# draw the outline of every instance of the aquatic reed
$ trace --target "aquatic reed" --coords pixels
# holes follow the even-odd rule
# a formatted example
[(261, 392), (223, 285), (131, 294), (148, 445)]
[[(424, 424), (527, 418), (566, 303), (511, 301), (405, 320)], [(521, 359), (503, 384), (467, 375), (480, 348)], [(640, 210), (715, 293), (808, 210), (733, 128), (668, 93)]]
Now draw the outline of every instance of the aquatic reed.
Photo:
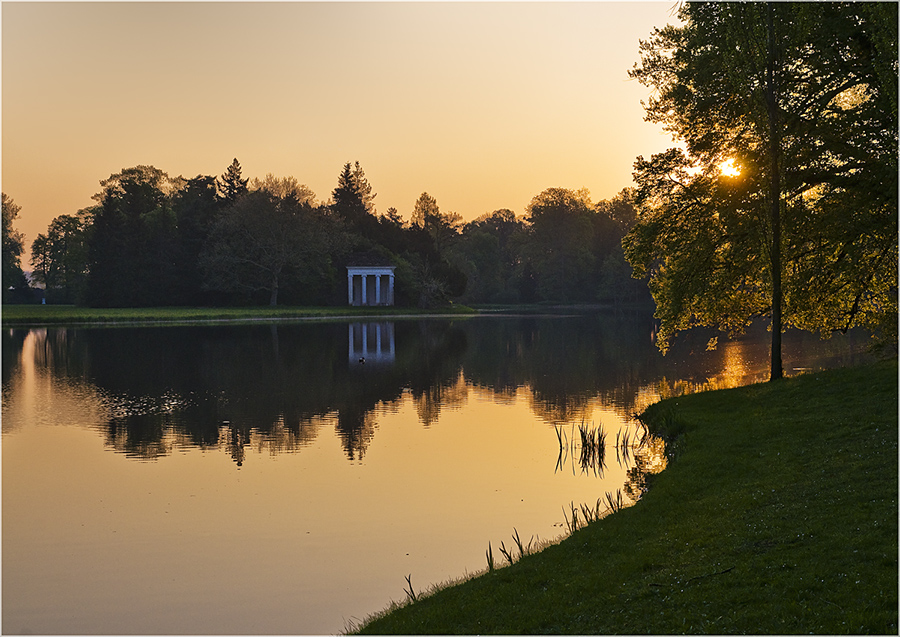
[(605, 512), (601, 511), (602, 498), (598, 498), (593, 508), (585, 504), (581, 504), (580, 508), (586, 524), (599, 520)]
[(512, 564), (514, 562), (514, 558), (506, 547), (502, 540), (498, 549), (501, 553), (507, 560), (508, 564)]
[(624, 503), (621, 490), (617, 488), (615, 496), (610, 492), (606, 492), (605, 497), (608, 511), (612, 513), (618, 512), (624, 507)]
[(579, 527), (578, 517), (579, 509), (575, 507), (574, 502), (569, 503), (572, 516), (570, 520), (564, 506), (563, 509), (564, 516), (567, 528), (570, 535), (577, 531)]
[(417, 601), (418, 597), (413, 588), (411, 584), (411, 574), (409, 574), (404, 578), (406, 579), (408, 588), (405, 588), (404, 590), (410, 603), (414, 603)]
[(520, 538), (516, 528), (514, 526), (514, 534), (513, 538), (519, 550), (519, 559), (530, 553), (535, 539), (534, 536), (531, 537), (527, 546), (525, 546)]
[[(519, 560), (523, 557), (532, 553), (533, 548), (538, 546), (540, 543), (539, 537), (536, 541), (535, 535), (531, 537), (527, 545), (521, 539), (516, 528), (514, 528), (513, 540), (514, 544), (508, 549), (502, 540), (498, 549), (502, 555), (510, 565), (516, 561), (515, 550), (517, 547)], [(495, 570), (495, 565), (490, 541), (486, 555), (488, 563), (488, 572)]]
[(590, 427), (583, 422), (578, 426), (579, 438), (575, 437), (575, 425), (572, 426), (572, 435), (570, 439), (561, 426), (556, 426), (555, 430), (558, 442), (558, 455), (555, 471), (561, 470), (571, 455), (573, 462), (573, 473), (574, 471), (574, 459), (577, 454), (582, 473), (591, 472), (601, 477), (605, 468), (606, 434), (601, 425), (594, 427)]

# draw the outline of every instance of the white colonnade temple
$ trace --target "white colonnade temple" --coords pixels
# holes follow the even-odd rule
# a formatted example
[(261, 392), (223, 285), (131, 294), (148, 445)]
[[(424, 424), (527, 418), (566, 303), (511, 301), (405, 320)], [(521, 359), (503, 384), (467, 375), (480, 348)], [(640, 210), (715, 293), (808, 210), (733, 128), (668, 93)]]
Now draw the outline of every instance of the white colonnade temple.
[(348, 305), (357, 306), (394, 305), (394, 274), (395, 266), (391, 265), (387, 260), (374, 255), (358, 255), (352, 259), (347, 266), (348, 296)]

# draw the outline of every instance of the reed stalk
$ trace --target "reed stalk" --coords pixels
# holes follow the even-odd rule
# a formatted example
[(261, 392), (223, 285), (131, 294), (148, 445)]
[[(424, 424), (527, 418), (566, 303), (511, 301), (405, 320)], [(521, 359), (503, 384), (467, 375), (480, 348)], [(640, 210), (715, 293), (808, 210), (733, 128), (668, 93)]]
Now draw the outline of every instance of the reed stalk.
[(503, 541), (501, 541), (501, 545), (498, 549), (501, 553), (506, 559), (510, 565), (514, 563), (514, 557), (506, 547)]
[(606, 492), (605, 496), (607, 508), (611, 513), (619, 512), (624, 506), (624, 504), (621, 489), (617, 489), (615, 496), (610, 492)]
[(418, 597), (413, 588), (411, 584), (411, 574), (408, 574), (405, 578), (407, 582), (407, 586), (404, 590), (410, 603), (414, 603), (417, 601)]

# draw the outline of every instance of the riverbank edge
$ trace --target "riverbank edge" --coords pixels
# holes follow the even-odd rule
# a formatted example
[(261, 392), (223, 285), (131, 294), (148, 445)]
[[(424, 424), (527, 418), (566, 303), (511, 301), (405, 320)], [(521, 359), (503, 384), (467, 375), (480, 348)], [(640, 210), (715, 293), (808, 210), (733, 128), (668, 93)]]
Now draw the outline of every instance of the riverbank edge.
[(668, 399), (650, 406), (641, 417), (652, 427), (674, 439), (675, 461), (653, 480), (653, 486), (638, 504), (591, 524), (558, 543), (506, 567), (391, 607), (363, 621), (356, 631), (366, 634), (596, 634), (749, 633), (898, 634), (898, 444), (897, 360), (863, 366), (802, 375), (779, 381)]
[(459, 318), (469, 316), (548, 316), (573, 315), (603, 311), (653, 311), (645, 304), (578, 304), (482, 305), (470, 306), (455, 304), (439, 308), (425, 309), (393, 306), (375, 307), (308, 307), (304, 306), (250, 307), (158, 307), (136, 308), (93, 308), (71, 305), (6, 304), (0, 308), (0, 326), (10, 328), (25, 327), (88, 326), (127, 326), (196, 325), (201, 324), (279, 322), (317, 320), (351, 320), (372, 319), (395, 320), (415, 318)]
[(76, 306), (50, 305), (4, 305), (0, 314), (0, 324), (4, 327), (19, 327), (149, 325), (183, 325), (246, 322), (250, 323), (307, 320), (399, 319), (421, 317), (451, 317), (455, 318), (475, 315), (476, 311), (470, 307), (459, 305), (429, 310), (415, 308), (381, 307), (352, 308), (348, 307), (225, 307), (218, 308), (188, 307), (108, 308), (88, 308)]

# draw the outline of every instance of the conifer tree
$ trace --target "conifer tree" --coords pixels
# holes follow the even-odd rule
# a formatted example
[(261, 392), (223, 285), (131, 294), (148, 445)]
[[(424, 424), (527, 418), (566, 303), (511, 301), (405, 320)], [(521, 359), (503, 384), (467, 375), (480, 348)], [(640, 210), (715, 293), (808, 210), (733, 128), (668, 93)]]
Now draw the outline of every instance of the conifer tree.
[(338, 184), (332, 194), (332, 210), (337, 216), (354, 225), (361, 223), (369, 216), (375, 214), (374, 201), (375, 196), (362, 168), (357, 160), (352, 167), (349, 161), (345, 164), (339, 177)]
[(242, 169), (236, 157), (224, 174), (216, 180), (219, 198), (232, 205), (242, 194), (248, 193), (248, 179), (241, 179)]

